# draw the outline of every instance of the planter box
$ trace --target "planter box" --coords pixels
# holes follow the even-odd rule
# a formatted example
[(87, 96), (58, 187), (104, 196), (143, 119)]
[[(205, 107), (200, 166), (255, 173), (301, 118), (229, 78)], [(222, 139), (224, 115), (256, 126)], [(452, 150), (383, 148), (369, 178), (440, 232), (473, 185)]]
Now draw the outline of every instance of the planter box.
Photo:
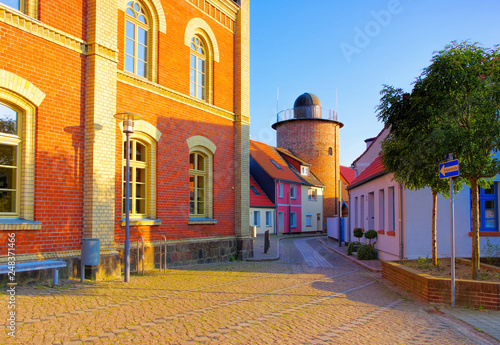
[[(396, 262), (386, 262), (382, 261), (382, 274), (384, 278), (398, 286), (410, 292), (417, 297), (429, 303), (439, 303), (451, 305), (451, 278), (436, 278), (400, 264)], [(478, 308), (483, 307), (487, 309), (500, 310), (499, 305), (500, 283), (494, 282), (487, 282), (471, 280), (455, 280), (455, 300), (456, 306)]]

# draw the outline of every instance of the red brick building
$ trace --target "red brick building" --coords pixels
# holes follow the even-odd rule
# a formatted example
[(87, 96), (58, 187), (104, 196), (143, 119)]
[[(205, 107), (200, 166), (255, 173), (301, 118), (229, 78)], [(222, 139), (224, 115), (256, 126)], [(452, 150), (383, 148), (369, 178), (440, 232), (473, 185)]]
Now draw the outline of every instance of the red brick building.
[(61, 275), (77, 276), (82, 238), (99, 238), (101, 261), (97, 275), (120, 275), (124, 244), (124, 137), (121, 123), (114, 118), (115, 113), (132, 112), (143, 116), (135, 125), (131, 140), (131, 188), (130, 237), (134, 252), (136, 239), (142, 236), (146, 244), (145, 265), (151, 267), (159, 262), (159, 245), (166, 236), (169, 265), (227, 260), (232, 256), (242, 258), (253, 255), (249, 235), (249, 6), (247, 1), (219, 0), (67, 0), (0, 0), (0, 262), (7, 262), (6, 244), (10, 234), (15, 234), (15, 251), (18, 262), (54, 258), (68, 261), (68, 267)]

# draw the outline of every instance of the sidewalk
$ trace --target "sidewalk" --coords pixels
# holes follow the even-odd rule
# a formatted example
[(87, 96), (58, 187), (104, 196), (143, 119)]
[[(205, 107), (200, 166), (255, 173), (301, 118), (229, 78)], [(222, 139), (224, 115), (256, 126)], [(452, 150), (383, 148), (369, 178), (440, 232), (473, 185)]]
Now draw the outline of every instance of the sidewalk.
[[(450, 317), (455, 318), (472, 326), (478, 330), (485, 333), (495, 339), (500, 340), (500, 311), (486, 310), (481, 311), (463, 308), (453, 308), (443, 305), (435, 305), (439, 310)], [(270, 248), (266, 254), (264, 254), (264, 235), (258, 235), (254, 240), (254, 257), (246, 261), (268, 261), (279, 260), (280, 256), (279, 243), (281, 239), (296, 238), (302, 238), (307, 236), (301, 235), (270, 235)], [(374, 272), (381, 272), (381, 260), (357, 260), (355, 256), (351, 256), (347, 255), (347, 246), (343, 245), (339, 247), (338, 242), (326, 236), (323, 236), (318, 239), (321, 244), (328, 249)]]

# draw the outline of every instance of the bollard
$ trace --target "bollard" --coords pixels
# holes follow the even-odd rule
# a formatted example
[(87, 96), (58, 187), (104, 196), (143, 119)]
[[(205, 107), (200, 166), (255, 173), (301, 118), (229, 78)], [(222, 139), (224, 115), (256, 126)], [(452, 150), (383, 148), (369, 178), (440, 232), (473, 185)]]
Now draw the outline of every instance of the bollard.
[(265, 231), (264, 246), (264, 254), (268, 254), (267, 253), (270, 247), (270, 231), (268, 230)]

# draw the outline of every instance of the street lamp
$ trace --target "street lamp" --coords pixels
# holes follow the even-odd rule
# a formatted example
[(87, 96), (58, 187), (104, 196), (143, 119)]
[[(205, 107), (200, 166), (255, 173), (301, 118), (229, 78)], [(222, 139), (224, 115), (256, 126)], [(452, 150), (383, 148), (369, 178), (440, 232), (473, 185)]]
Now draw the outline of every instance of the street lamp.
[(123, 120), (123, 131), (126, 135), (126, 146), (125, 150), (126, 160), (126, 184), (125, 207), (125, 242), (124, 257), (125, 261), (124, 266), (125, 273), (124, 282), (130, 282), (130, 245), (129, 232), (130, 194), (130, 134), (134, 132), (133, 128), (134, 124), (133, 120), (139, 120), (143, 118), (141, 115), (133, 113), (126, 112), (124, 113), (118, 113), (113, 116), (117, 119)]

